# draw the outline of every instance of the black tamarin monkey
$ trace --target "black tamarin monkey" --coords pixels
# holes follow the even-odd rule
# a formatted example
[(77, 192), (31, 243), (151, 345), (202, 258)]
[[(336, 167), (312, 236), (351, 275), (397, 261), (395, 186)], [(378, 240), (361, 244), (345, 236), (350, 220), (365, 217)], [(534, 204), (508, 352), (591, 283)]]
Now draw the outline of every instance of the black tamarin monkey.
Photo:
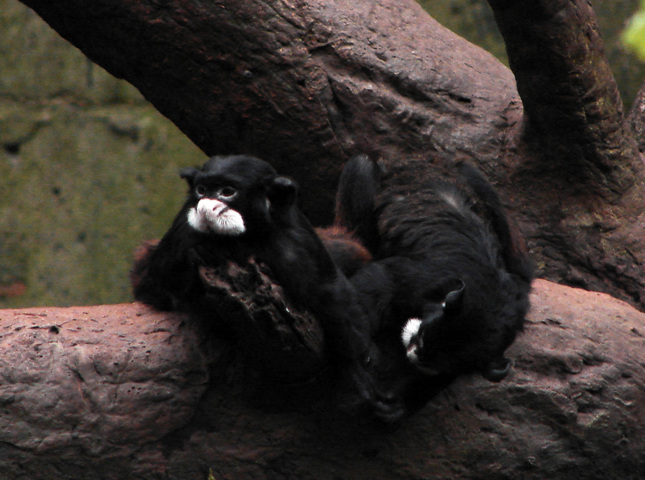
[[(290, 178), (279, 175), (268, 163), (250, 156), (214, 156), (200, 169), (187, 167), (179, 173), (189, 184), (187, 200), (163, 238), (155, 245), (149, 245), (135, 263), (132, 273), (134, 298), (162, 310), (179, 309), (190, 311), (204, 293), (198, 274), (199, 266), (215, 266), (227, 261), (244, 264), (249, 256), (268, 265), (274, 278), (284, 289), (290, 299), (310, 311), (320, 320), (331, 348), (332, 357), (341, 367), (356, 393), (367, 403), (378, 401), (368, 365), (370, 356), (371, 340), (367, 330), (369, 325), (360, 307), (355, 289), (332, 259), (319, 237), (297, 205), (297, 185)], [(355, 249), (349, 256), (368, 255), (350, 242), (341, 242), (335, 250), (339, 256), (345, 248)], [(347, 269), (355, 268), (343, 261)]]
[(529, 304), (528, 296), (533, 275), (532, 263), (525, 253), (518, 235), (512, 232), (497, 193), (478, 170), (464, 162), (443, 165), (431, 180), (424, 180), (422, 161), (408, 161), (382, 178), (379, 166), (363, 155), (349, 161), (341, 176), (337, 206), (342, 212), (337, 216), (347, 229), (358, 232), (360, 240), (372, 248), (375, 260), (366, 264), (351, 279), (359, 294), (363, 308), (373, 321), (371, 334), (381, 346), (380, 369), (391, 372), (389, 383), (391, 403), (378, 405), (375, 413), (385, 420), (395, 421), (421, 407), (434, 395), (460, 374), (478, 372), (491, 381), (501, 381), (511, 368), (503, 353), (521, 330)]

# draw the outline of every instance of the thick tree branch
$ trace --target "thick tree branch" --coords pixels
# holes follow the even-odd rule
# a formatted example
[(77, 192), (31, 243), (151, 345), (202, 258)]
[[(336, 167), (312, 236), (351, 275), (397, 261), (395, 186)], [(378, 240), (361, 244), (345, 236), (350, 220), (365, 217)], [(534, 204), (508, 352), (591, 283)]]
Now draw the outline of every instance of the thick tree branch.
[(634, 100), (630, 111), (627, 118), (628, 124), (632, 131), (632, 136), (637, 140), (638, 148), (641, 153), (645, 152), (645, 82), (640, 88)]
[(642, 168), (634, 171), (637, 155), (635, 144), (624, 123), (622, 103), (618, 89), (605, 56), (603, 43), (599, 33), (595, 15), (589, 2), (582, 0), (543, 0), (539, 1), (517, 0), (489, 0), (506, 44), (509, 59), (524, 106), (529, 128), (535, 130), (540, 142), (549, 141), (552, 155), (550, 161), (557, 163), (561, 171), (564, 164), (574, 162), (568, 171), (590, 187), (606, 184), (621, 194), (634, 184), (634, 172), (642, 173)]
[(200, 272), (202, 281), (207, 288), (203, 308), (205, 315), (204, 322), (212, 326), (208, 330), (221, 331), (223, 327), (239, 340), (237, 344), (250, 367), (271, 382), (293, 383), (309, 381), (321, 373), (325, 366), (324, 340), (321, 326), (310, 313), (295, 306), (285, 297), (282, 289), (269, 278), (266, 267), (259, 265), (253, 259), (243, 268), (233, 263), (217, 268), (202, 268)]
[[(138, 305), (116, 305), (110, 306), (65, 309), (59, 308), (0, 311), (1, 330), (0, 337), (0, 403), (2, 410), (0, 417), (0, 448), (3, 452), (0, 471), (9, 478), (18, 466), (15, 462), (27, 452), (39, 463), (38, 456), (50, 454), (61, 446), (68, 454), (79, 449), (89, 458), (106, 458), (134, 454), (145, 442), (158, 441), (187, 423), (193, 417), (195, 407), (207, 387), (210, 377), (207, 357), (197, 331), (180, 315), (156, 315), (148, 308)], [(53, 462), (51, 458), (45, 462), (51, 470)]]
[[(340, 166), (351, 154), (366, 153), (394, 165), (409, 156), (467, 156), (480, 166), (502, 192), (547, 278), (612, 293), (641, 306), (645, 305), (645, 224), (642, 207), (645, 196), (645, 169), (622, 118), (621, 108), (587, 1), (491, 1), (509, 45), (509, 52), (528, 111), (525, 118), (512, 73), (487, 54), (435, 23), (412, 0), (339, 2), (309, 0), (293, 3), (276, 0), (253, 2), (225, 0), (212, 5), (185, 1), (167, 3), (120, 0), (99, 0), (91, 5), (75, 0), (24, 0), (65, 37), (109, 71), (128, 80), (207, 153), (245, 152), (262, 157), (303, 184), (302, 204), (316, 224), (331, 220), (334, 187)], [(429, 162), (427, 176), (434, 174)]]
[[(494, 150), (500, 134), (496, 131), (516, 121), (519, 110), (511, 73), (491, 56), (438, 25), (412, 0), (394, 3), (388, 0), (356, 2), (349, 8), (346, 2), (312, 1), (293, 3), (270, 0), (258, 2), (223, 1), (215, 5), (183, 1), (167, 4), (134, 2), (126, 0), (101, 0), (90, 8), (77, 0), (56, 2), (25, 0), (64, 37), (113, 74), (128, 80), (208, 154), (247, 152), (262, 157), (307, 185), (319, 186), (314, 195), (304, 189), (303, 200), (314, 217), (329, 219), (336, 175), (345, 158), (360, 152), (393, 157), (435, 149), (446, 152)], [(325, 201), (321, 201), (321, 190), (328, 191)], [(443, 74), (448, 66), (452, 75)]]
[(495, 385), (475, 376), (460, 379), (394, 432), (336, 411), (330, 393), (314, 382), (285, 385), (258, 383), (236, 346), (203, 334), (202, 327), (177, 314), (160, 314), (138, 304), (79, 308), (0, 311), (0, 472), (7, 478), (159, 479), (206, 479), (210, 468), (217, 479), (298, 478), (375, 480), (419, 476), (441, 480), (459, 477), (520, 479), (543, 480), (546, 471), (553, 480), (580, 478), (591, 480), (639, 478), (645, 471), (645, 315), (610, 297), (537, 281), (526, 330), (508, 352), (515, 365), (507, 380)]
[(547, 277), (593, 289), (616, 292), (610, 285), (618, 286), (636, 304), (645, 305), (645, 279), (641, 273), (645, 268), (645, 217), (642, 212), (645, 192), (645, 166), (634, 137), (643, 127), (632, 113), (630, 122), (625, 121), (619, 93), (605, 56), (594, 13), (589, 2), (556, 0), (526, 1), (489, 0), (506, 43), (509, 58), (525, 108), (525, 129), (518, 143), (526, 158), (535, 157), (524, 164), (525, 171), (519, 176), (533, 194), (533, 198), (521, 198), (525, 209), (533, 211), (540, 232), (536, 231), (532, 242), (533, 250), (555, 267), (554, 257), (564, 254), (569, 257), (566, 263), (546, 273)]

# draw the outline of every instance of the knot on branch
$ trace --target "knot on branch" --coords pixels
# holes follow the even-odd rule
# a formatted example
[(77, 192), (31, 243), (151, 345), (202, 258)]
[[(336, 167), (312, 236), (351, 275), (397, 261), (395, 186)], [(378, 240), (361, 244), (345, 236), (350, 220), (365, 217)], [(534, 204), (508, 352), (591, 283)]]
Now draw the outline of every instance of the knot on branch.
[(231, 322), (227, 325), (236, 337), (246, 365), (261, 375), (282, 383), (293, 383), (306, 381), (316, 376), (325, 365), (324, 340), (321, 325), (311, 314), (287, 298), (282, 288), (271, 279), (269, 268), (251, 258), (244, 266), (231, 262), (215, 267), (200, 267), (199, 276), (206, 290), (204, 304), (206, 312), (216, 312), (217, 316)]

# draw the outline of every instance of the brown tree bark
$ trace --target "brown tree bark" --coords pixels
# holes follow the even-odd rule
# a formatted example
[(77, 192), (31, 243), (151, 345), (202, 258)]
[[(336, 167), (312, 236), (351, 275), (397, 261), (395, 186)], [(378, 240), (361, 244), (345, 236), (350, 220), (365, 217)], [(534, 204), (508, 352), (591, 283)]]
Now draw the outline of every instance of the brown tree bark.
[(546, 276), (592, 289), (611, 292), (643, 307), (645, 301), (645, 165), (638, 146), (644, 118), (641, 108), (634, 109), (628, 122), (624, 118), (622, 101), (605, 56), (594, 13), (589, 2), (557, 0), (525, 1), (489, 0), (506, 43), (509, 60), (524, 106), (524, 130), (515, 140), (520, 150), (531, 150), (531, 154), (521, 155), (523, 185), (530, 185), (530, 197), (520, 198), (526, 211), (531, 210), (536, 233), (530, 234), (535, 253), (547, 263)]
[[(165, 115), (175, 122), (207, 154), (241, 152), (256, 154), (302, 182), (304, 207), (316, 222), (329, 221), (336, 175), (350, 154), (364, 152), (393, 164), (408, 156), (470, 156), (497, 185), (524, 232), (546, 278), (613, 294), (643, 308), (645, 301), (645, 169), (632, 128), (628, 128), (614, 81), (609, 71), (592, 9), (585, 0), (489, 0), (507, 44), (513, 74), (489, 55), (450, 32), (426, 15), (413, 0), (387, 0), (347, 2), (310, 0), (245, 2), (226, 0), (214, 3), (102, 0), (88, 4), (75, 0), (23, 0), (65, 37), (110, 72), (133, 83)], [(630, 125), (643, 125), (641, 110), (632, 115)]]
[(215, 479), (320, 479), (389, 480), (397, 478), (470, 479), (641, 479), (645, 471), (645, 314), (612, 297), (537, 281), (527, 328), (508, 352), (515, 365), (507, 380), (496, 385), (476, 376), (462, 377), (394, 432), (335, 411), (331, 392), (318, 382), (263, 385), (257, 371), (235, 347), (203, 332), (202, 327), (177, 314), (160, 314), (138, 304), (84, 308), (0, 310), (0, 477), (18, 479), (206, 479), (210, 468)]

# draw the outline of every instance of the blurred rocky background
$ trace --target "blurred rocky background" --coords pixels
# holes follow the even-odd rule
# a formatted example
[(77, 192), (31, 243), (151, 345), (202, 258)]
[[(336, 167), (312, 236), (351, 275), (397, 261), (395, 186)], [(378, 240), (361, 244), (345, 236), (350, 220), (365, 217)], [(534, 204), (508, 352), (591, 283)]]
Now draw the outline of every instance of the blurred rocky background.
[(32, 11), (16, 0), (0, 0), (0, 307), (39, 305), (63, 306), (122, 302), (130, 300), (128, 273), (133, 251), (140, 240), (160, 236), (181, 204), (185, 186), (176, 173), (181, 166), (202, 164), (206, 156), (172, 124), (147, 103), (136, 89), (126, 82), (115, 78), (90, 61), (77, 49), (66, 42)]
[[(133, 86), (111, 76), (62, 39), (34, 13), (16, 0), (0, 0), (0, 309), (40, 305), (63, 306), (126, 302), (131, 300), (128, 282), (128, 272), (134, 250), (140, 241), (161, 236), (181, 204), (186, 187), (176, 174), (182, 166), (202, 164), (206, 156), (172, 124), (147, 103)], [(604, 37), (608, 56), (626, 103), (630, 104), (645, 74), (644, 66), (620, 46), (619, 35), (624, 23), (637, 8), (638, 0), (602, 0), (593, 2)], [(481, 0), (420, 1), (440, 23), (505, 60), (504, 48), (487, 3)]]

